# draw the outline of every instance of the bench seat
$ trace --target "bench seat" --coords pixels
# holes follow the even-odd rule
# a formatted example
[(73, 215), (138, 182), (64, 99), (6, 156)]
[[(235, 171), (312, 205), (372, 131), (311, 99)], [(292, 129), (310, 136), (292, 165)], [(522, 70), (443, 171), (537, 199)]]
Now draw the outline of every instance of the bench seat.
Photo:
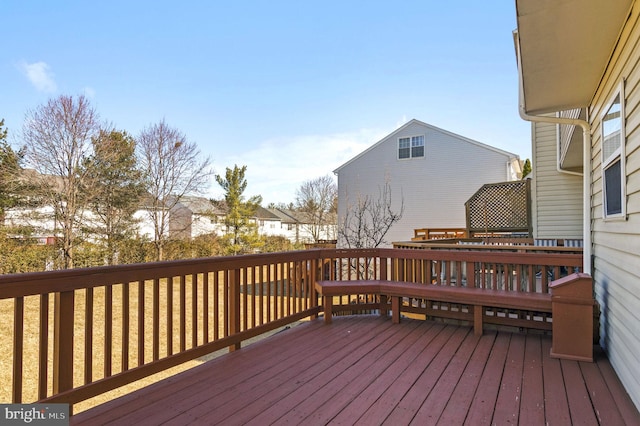
[(402, 298), (409, 297), (441, 302), (454, 303), (468, 305), (473, 307), (474, 332), (478, 335), (482, 335), (484, 307), (491, 307), (524, 310), (549, 313), (552, 311), (551, 295), (547, 294), (494, 290), (490, 289), (444, 286), (395, 281), (375, 280), (353, 280), (349, 281), (317, 281), (315, 285), (316, 290), (323, 298), (325, 324), (331, 323), (331, 319), (333, 304), (332, 297), (337, 296), (355, 294), (373, 294), (381, 296), (381, 315), (386, 316), (387, 297), (391, 297), (392, 319), (394, 323), (400, 322), (400, 309)]

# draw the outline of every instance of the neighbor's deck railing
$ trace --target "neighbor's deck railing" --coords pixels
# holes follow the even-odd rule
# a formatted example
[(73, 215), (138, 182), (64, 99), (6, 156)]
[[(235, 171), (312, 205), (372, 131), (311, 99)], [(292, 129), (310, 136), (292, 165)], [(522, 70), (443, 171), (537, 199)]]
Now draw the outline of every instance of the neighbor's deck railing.
[[(0, 308), (2, 336), (13, 336), (9, 348), (0, 358), (0, 382), (3, 386), (0, 400), (65, 402), (74, 404), (150, 375), (226, 347), (238, 349), (242, 341), (319, 313), (318, 298), (313, 285), (316, 279), (389, 279), (441, 285), (472, 286), (522, 292), (547, 292), (550, 281), (581, 266), (582, 256), (578, 254), (499, 253), (467, 251), (381, 249), (361, 250), (318, 249), (294, 252), (202, 259), (0, 276)], [(352, 305), (353, 300), (346, 298), (343, 303)], [(358, 308), (367, 308), (365, 299)]]

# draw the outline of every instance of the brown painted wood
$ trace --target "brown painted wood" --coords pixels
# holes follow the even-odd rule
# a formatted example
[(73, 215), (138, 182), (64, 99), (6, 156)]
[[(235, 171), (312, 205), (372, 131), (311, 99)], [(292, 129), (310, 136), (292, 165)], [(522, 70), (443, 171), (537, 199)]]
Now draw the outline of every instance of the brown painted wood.
[(579, 367), (578, 362), (565, 362), (565, 360), (561, 360), (562, 371), (565, 384), (571, 417), (574, 424), (597, 424), (596, 415), (593, 409), (587, 388)]
[[(256, 390), (268, 392), (271, 388), (264, 384), (272, 378), (272, 386), (277, 387), (279, 370), (275, 370), (270, 374), (264, 373), (278, 365), (285, 371), (289, 371), (294, 374), (299, 373), (298, 369), (290, 368), (290, 364), (284, 362), (278, 354), (286, 354), (290, 358), (298, 362), (311, 356), (318, 348), (307, 344), (314, 338), (322, 340), (328, 339), (332, 343), (340, 344), (340, 338), (348, 335), (344, 331), (358, 324), (356, 322), (342, 322), (331, 327), (322, 327), (322, 329), (302, 328), (279, 333), (271, 337), (269, 346), (261, 345), (259, 349), (260, 358), (259, 362), (251, 362), (252, 354), (257, 346), (244, 348), (233, 353), (233, 358), (228, 355), (213, 360), (207, 363), (207, 367), (201, 366), (147, 387), (144, 395), (130, 395), (134, 403), (123, 405), (117, 400), (103, 404), (83, 414), (83, 421), (89, 424), (104, 423), (126, 416), (128, 424), (134, 424), (144, 420), (149, 413), (161, 412), (167, 407), (166, 400), (174, 398), (178, 405), (182, 405), (182, 401), (201, 394), (205, 390), (207, 398), (213, 399), (215, 404), (222, 405), (238, 397), (238, 392), (229, 392), (229, 389), (237, 389), (244, 382), (254, 385), (259, 382), (261, 387), (252, 389), (252, 395), (260, 397), (262, 393), (255, 393)], [(145, 410), (140, 410), (135, 401), (145, 401)], [(210, 384), (213, 376), (216, 385)]]
[[(438, 324), (430, 321), (405, 320), (401, 325), (395, 325), (376, 316), (334, 317), (333, 325), (327, 326), (320, 320), (310, 321), (106, 404), (72, 417), (71, 424), (186, 424), (249, 424), (259, 425), (272, 423), (315, 424), (427, 424), (504, 424), (506, 420), (530, 424), (586, 424), (599, 418), (603, 424), (619, 424), (619, 418), (631, 424), (640, 422), (640, 414), (626, 405), (619, 409), (616, 395), (625, 393), (604, 358), (598, 357), (595, 364), (581, 364), (576, 362), (549, 358), (550, 337), (542, 335), (488, 331), (482, 337), (475, 336), (470, 328)], [(581, 381), (583, 389), (566, 399), (564, 410), (558, 408), (560, 396)], [(601, 403), (592, 405), (589, 395), (602, 397)], [(612, 389), (608, 397), (603, 394), (605, 388)]]
[(47, 396), (48, 388), (48, 364), (49, 359), (48, 354), (48, 340), (49, 318), (49, 294), (44, 294), (40, 296), (40, 314), (39, 345), (39, 366), (38, 389), (38, 398), (42, 399)]
[(137, 330), (138, 338), (138, 365), (143, 365), (145, 360), (144, 358), (145, 350), (145, 314), (144, 316), (145, 308), (145, 282), (141, 280), (138, 283), (138, 313), (137, 318), (138, 326)]
[(407, 424), (413, 419), (417, 410), (423, 403), (429, 394), (434, 388), (438, 380), (447, 367), (448, 363), (460, 346), (470, 330), (465, 327), (456, 329), (454, 333), (442, 346), (427, 369), (421, 372), (415, 382), (395, 408), (385, 420), (385, 423), (390, 425)]
[(500, 388), (508, 352), (511, 335), (506, 333), (499, 333), (496, 337), (494, 345), (487, 360), (482, 376), (475, 392), (475, 394), (464, 423), (466, 425), (486, 425), (491, 424)]
[(543, 390), (545, 397), (545, 414), (546, 418), (556, 419), (558, 424), (571, 424), (571, 417), (568, 404), (564, 380), (562, 374), (562, 370), (559, 359), (550, 357), (551, 343), (551, 339), (542, 339), (541, 344), (542, 350), (543, 378), (544, 386)]
[(85, 339), (84, 348), (84, 384), (90, 383), (93, 379), (93, 364), (92, 360), (93, 356), (93, 322), (94, 290), (93, 288), (87, 288), (85, 291), (85, 300), (84, 341)]
[(542, 349), (540, 336), (533, 335), (526, 338), (524, 357), (521, 400), (520, 405), (520, 413), (519, 420), (521, 424), (529, 424), (533, 425), (545, 423), (544, 398), (544, 389), (542, 363)]
[(497, 332), (489, 332), (481, 337), (467, 365), (463, 374), (449, 398), (447, 404), (438, 421), (442, 424), (459, 425), (463, 424), (472, 404), (484, 370), (494, 344)]
[(607, 384), (609, 391), (610, 391), (615, 402), (616, 407), (624, 419), (626, 425), (630, 425), (638, 423), (637, 412), (638, 412), (630, 397), (620, 382), (620, 380), (613, 369), (604, 352), (599, 346), (594, 351), (594, 361), (598, 366), (600, 373)]
[(443, 373), (439, 378), (433, 389), (417, 411), (411, 423), (414, 425), (436, 425), (450, 398), (463, 373), (472, 354), (479, 341), (480, 336), (474, 334), (473, 336), (467, 335), (457, 351), (451, 356)]
[(514, 334), (511, 338), (502, 377), (500, 389), (496, 403), (493, 419), (493, 423), (498, 424), (518, 424), (521, 400), (525, 341), (525, 335), (519, 334)]
[(19, 297), (14, 299), (13, 338), (13, 373), (12, 396), (12, 403), (22, 403), (23, 367), (23, 353), (24, 331), (24, 297)]
[(454, 328), (446, 328), (440, 324), (434, 323), (418, 340), (421, 344), (412, 343), (410, 348), (398, 361), (384, 371), (364, 392), (360, 392), (355, 388), (348, 387), (338, 395), (339, 400), (346, 401), (349, 397), (356, 396), (347, 403), (339, 404), (333, 400), (329, 406), (317, 408), (315, 416), (311, 420), (317, 419), (320, 423), (330, 419), (334, 411), (340, 413), (332, 419), (336, 423), (348, 423), (351, 415), (351, 407), (366, 407), (364, 414), (357, 420), (356, 424), (367, 425), (374, 424), (387, 417), (406, 393), (413, 385), (419, 373), (427, 367), (435, 355), (434, 350), (439, 344), (432, 345), (428, 344), (438, 338), (443, 343), (453, 332)]
[(104, 362), (103, 360), (104, 368), (104, 372), (103, 370), (104, 377), (108, 377), (112, 375), (112, 358), (113, 336), (113, 285), (109, 285), (105, 286), (104, 319)]
[(67, 330), (73, 330), (74, 318), (74, 291), (67, 291), (60, 293), (56, 293), (54, 299), (54, 338), (53, 361), (53, 392), (57, 393), (68, 390), (73, 389), (73, 334), (65, 332)]
[(600, 424), (607, 425), (624, 424), (624, 420), (621, 414), (617, 409), (612, 408), (617, 406), (610, 391), (596, 364), (591, 362), (579, 362), (580, 369), (589, 393), (590, 400), (594, 407), (596, 416)]
[(125, 371), (129, 369), (129, 351), (130, 321), (130, 293), (129, 282), (122, 283), (122, 310), (121, 316), (122, 320), (121, 327), (121, 339), (120, 343), (121, 351), (120, 357), (121, 361), (121, 371)]

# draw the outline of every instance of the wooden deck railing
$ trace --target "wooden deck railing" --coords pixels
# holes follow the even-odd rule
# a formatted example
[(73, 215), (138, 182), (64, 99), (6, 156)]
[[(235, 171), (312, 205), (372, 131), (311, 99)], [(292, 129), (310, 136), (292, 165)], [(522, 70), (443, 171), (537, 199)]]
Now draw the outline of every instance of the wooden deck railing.
[[(378, 279), (401, 280), (428, 284), (478, 287), (520, 292), (547, 292), (550, 281), (581, 266), (582, 256), (578, 254), (497, 253), (468, 251), (376, 249), (366, 250), (318, 249), (283, 253), (214, 258), (0, 276), (0, 329), (4, 338), (12, 337), (0, 359), (1, 400), (17, 402), (49, 401), (74, 404), (142, 378), (223, 348), (238, 349), (242, 341), (319, 313), (318, 298), (313, 285), (317, 279)], [(376, 306), (365, 299), (355, 301), (359, 310)], [(342, 303), (353, 306), (354, 299), (345, 298)]]

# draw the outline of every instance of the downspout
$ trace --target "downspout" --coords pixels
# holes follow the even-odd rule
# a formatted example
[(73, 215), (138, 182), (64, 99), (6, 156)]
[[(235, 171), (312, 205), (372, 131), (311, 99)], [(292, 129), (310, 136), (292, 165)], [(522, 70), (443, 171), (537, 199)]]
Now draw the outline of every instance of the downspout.
[(574, 119), (559, 117), (550, 117), (527, 114), (524, 103), (524, 86), (523, 82), (520, 46), (518, 32), (516, 29), (513, 34), (515, 43), (518, 70), (519, 90), (519, 113), (521, 118), (526, 121), (579, 126), (583, 129), (583, 239), (583, 272), (587, 274), (591, 274), (591, 234), (590, 181), (591, 147), (591, 126), (587, 121), (579, 119)]

